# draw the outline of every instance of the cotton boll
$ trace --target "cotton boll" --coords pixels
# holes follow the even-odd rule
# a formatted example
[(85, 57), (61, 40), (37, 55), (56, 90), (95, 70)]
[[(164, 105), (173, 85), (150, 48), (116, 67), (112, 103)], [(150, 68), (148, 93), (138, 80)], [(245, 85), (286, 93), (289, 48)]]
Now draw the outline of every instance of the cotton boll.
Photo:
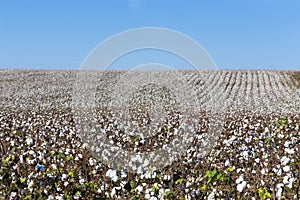
[(247, 183), (248, 182), (244, 181), (243, 182), (237, 185), (237, 190), (241, 193), (245, 187), (246, 187)]

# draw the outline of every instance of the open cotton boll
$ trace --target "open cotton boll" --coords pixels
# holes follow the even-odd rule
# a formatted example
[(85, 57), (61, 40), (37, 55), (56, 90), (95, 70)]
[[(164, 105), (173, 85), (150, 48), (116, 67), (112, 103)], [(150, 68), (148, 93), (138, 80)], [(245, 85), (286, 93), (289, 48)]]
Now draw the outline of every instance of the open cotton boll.
[(114, 170), (109, 169), (106, 173), (106, 176), (110, 177), (112, 180), (112, 181), (116, 182), (118, 179), (117, 172), (118, 171)]
[(244, 189), (246, 186), (247, 182), (245, 181), (243, 181), (243, 182), (237, 185), (237, 190), (241, 193)]

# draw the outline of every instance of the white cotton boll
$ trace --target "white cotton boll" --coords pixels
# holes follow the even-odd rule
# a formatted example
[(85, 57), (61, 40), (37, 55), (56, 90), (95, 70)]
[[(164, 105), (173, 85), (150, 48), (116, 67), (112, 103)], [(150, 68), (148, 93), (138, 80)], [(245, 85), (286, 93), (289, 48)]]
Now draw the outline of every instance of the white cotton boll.
[(156, 178), (156, 172), (153, 172), (152, 174), (152, 178)]
[(16, 198), (17, 193), (15, 192), (11, 192), (10, 196), (14, 198), (15, 196)]
[(164, 175), (163, 179), (166, 180), (170, 180), (171, 178), (172, 177), (168, 174), (169, 175)]
[(93, 158), (89, 158), (89, 164), (92, 166), (96, 164), (96, 162)]
[(276, 197), (279, 199), (281, 199), (283, 189), (281, 188), (279, 188), (276, 192)]
[(116, 170), (112, 170), (110, 169), (106, 172), (106, 176), (110, 177), (112, 180), (112, 181), (116, 182), (118, 179), (117, 173)]
[(188, 181), (187, 180), (186, 185), (187, 188), (191, 186), (192, 184), (192, 182)]
[(63, 180), (67, 179), (67, 175), (66, 174), (62, 174), (62, 180)]
[(109, 169), (106, 173), (106, 176), (110, 177), (110, 175), (114, 170)]
[(213, 192), (211, 192), (207, 198), (209, 200), (214, 200), (215, 198), (215, 193)]
[(28, 184), (28, 188), (31, 192), (33, 189), (33, 184), (34, 184), (32, 180), (30, 180), (30, 182)]
[(243, 182), (237, 185), (237, 190), (241, 193), (246, 186), (247, 182), (246, 184), (246, 181), (243, 181)]
[(295, 178), (291, 178), (289, 179), (290, 183), (293, 183), (295, 180)]
[(248, 143), (250, 143), (251, 142), (251, 138), (245, 138), (245, 142)]
[(78, 193), (77, 191), (73, 197), (75, 199), (80, 199), (81, 198), (81, 194), (78, 190)]
[(144, 197), (146, 198), (144, 199), (150, 199), (151, 197), (149, 193), (146, 193)]
[(283, 180), (283, 184), (286, 185), (288, 186), (286, 187), (292, 188), (293, 187), (293, 183), (295, 180), (295, 178), (289, 178), (289, 176), (285, 176)]
[(268, 133), (269, 131), (268, 127), (265, 127), (265, 132)]
[(64, 184), (65, 187), (69, 185), (68, 181), (65, 181)]
[(283, 137), (284, 139), (284, 135), (282, 134), (278, 134), (278, 136), (277, 134), (278, 138), (282, 139)]
[(158, 198), (159, 199), (163, 199), (163, 197), (165, 194), (165, 190), (166, 189), (163, 188), (159, 189)]
[(237, 184), (241, 183), (244, 179), (243, 175), (240, 175), (238, 179), (236, 179), (236, 184)]
[(50, 200), (54, 200), (54, 196), (53, 195), (49, 195), (47, 199)]
[(97, 147), (96, 149), (96, 153), (97, 153), (101, 152), (101, 148)]
[(141, 175), (147, 179), (150, 179), (151, 177), (151, 172), (147, 171), (145, 172), (147, 173)]
[(249, 155), (248, 152), (249, 151), (244, 151), (243, 150), (242, 155), (247, 161)]
[(58, 195), (54, 198), (57, 200), (63, 200), (64, 199), (63, 196), (60, 196)]
[(82, 148), (87, 148), (88, 146), (87, 142), (86, 144), (85, 142), (82, 146)]
[(115, 196), (116, 192), (116, 188), (114, 187), (111, 192), (111, 197), (113, 198)]
[(121, 176), (122, 178), (126, 178), (127, 176), (127, 174), (123, 171), (121, 171)]
[(286, 148), (285, 147), (285, 152), (287, 152), (289, 154), (294, 154), (295, 153), (294, 149)]
[(131, 167), (133, 171), (136, 171), (137, 169), (137, 167), (135, 165)]
[(290, 171), (290, 166), (285, 166), (284, 168), (283, 166), (283, 171), (286, 172)]
[(290, 162), (290, 158), (289, 158), (285, 156), (284, 156), (280, 159), (282, 160), (280, 160), (282, 165), (286, 165)]
[(137, 156), (133, 157), (132, 156), (130, 160), (132, 161), (130, 162), (136, 162), (137, 160)]
[(291, 143), (290, 141), (285, 141), (284, 147), (288, 148)]
[(230, 162), (229, 160), (226, 160), (225, 165), (226, 167), (229, 166)]
[(27, 163), (31, 165), (34, 164), (35, 160), (33, 159), (34, 160), (30, 160), (26, 161), (29, 162)]
[(143, 163), (143, 160), (141, 156), (139, 155), (137, 155), (136, 158), (139, 163)]
[(51, 164), (52, 169), (54, 170), (58, 169), (57, 168), (55, 164)]
[(20, 163), (23, 164), (24, 163), (24, 159), (22, 154), (20, 157)]
[(146, 158), (143, 164), (143, 167), (147, 167), (149, 164), (149, 162)]
[(142, 166), (139, 166), (137, 170), (137, 174), (142, 174), (143, 170), (142, 171)]
[(79, 181), (80, 184), (84, 184), (85, 182), (85, 181), (82, 177)]
[(282, 169), (279, 169), (277, 173), (277, 175), (281, 176), (282, 174)]
[(36, 155), (36, 153), (32, 150), (31, 149), (28, 153), (33, 156), (35, 157)]
[(293, 187), (293, 183), (291, 182), (290, 181), (287, 185), (288, 188), (292, 188)]
[(275, 173), (279, 172), (278, 171), (278, 169), (274, 168), (271, 170)]
[(280, 188), (284, 187), (284, 184), (280, 183), (276, 185), (276, 188)]
[(143, 190), (143, 186), (137, 186), (135, 190), (140, 194)]
[(33, 145), (33, 139), (29, 137), (29, 138), (26, 139), (26, 144), (30, 146), (31, 145)]
[(58, 186), (56, 189), (58, 191), (62, 191), (62, 188)]
[(288, 176), (284, 176), (283, 180), (283, 184), (285, 184), (285, 185), (289, 183), (288, 179), (290, 178)]

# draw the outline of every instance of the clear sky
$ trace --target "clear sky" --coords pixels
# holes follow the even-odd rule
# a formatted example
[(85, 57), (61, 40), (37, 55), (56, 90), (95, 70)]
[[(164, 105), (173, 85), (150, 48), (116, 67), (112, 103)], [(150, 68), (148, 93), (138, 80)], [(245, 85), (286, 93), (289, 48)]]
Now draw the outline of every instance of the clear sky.
[(49, 1), (31, 0), (22, 1), (14, 0), (0, 0), (0, 69), (8, 68), (41, 69), (79, 69), (80, 65), (91, 50), (102, 41), (115, 34), (129, 29), (145, 27), (160, 27), (172, 29), (183, 33), (194, 39), (205, 48), (220, 69), (287, 69), (300, 70), (300, 0), (187, 0), (183, 1), (175, 0), (93, 0), (86, 1), (82, 0), (53, 0)]

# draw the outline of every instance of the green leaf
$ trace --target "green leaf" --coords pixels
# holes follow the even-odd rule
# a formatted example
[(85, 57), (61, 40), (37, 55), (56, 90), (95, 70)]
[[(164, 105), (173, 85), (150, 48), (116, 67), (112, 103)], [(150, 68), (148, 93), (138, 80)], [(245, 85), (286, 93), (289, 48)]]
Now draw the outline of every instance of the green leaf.
[(71, 171), (67, 174), (72, 178), (73, 178), (75, 174), (74, 171)]
[(152, 191), (155, 192), (155, 193), (159, 191), (159, 187), (155, 185), (156, 186), (152, 186)]
[(227, 170), (230, 172), (234, 171), (234, 168), (232, 167), (228, 168)]
[(60, 153), (56, 155), (64, 158), (67, 156), (63, 153)]
[(270, 198), (271, 198), (271, 194), (266, 190), (265, 195), (265, 197)]
[(176, 180), (175, 184), (182, 184), (184, 180), (185, 179), (180, 179)]
[(20, 181), (22, 183), (23, 183), (27, 180), (25, 178), (21, 178)]
[(170, 189), (169, 191), (168, 189), (165, 193), (166, 196), (169, 196), (171, 193)]
[(217, 174), (217, 170), (215, 169), (212, 171), (210, 171), (210, 170), (205, 173), (207, 174), (203, 177), (206, 178), (208, 178), (206, 177), (211, 178), (212, 178)]
[(298, 163), (293, 162), (288, 165), (292, 166), (300, 166), (300, 162)]
[(218, 174), (217, 179), (217, 180), (224, 181), (226, 180), (226, 178), (224, 174), (222, 173), (220, 174)]
[(73, 157), (75, 156), (69, 155), (71, 156), (67, 156), (67, 160), (69, 161), (75, 158)]
[(32, 199), (32, 195), (30, 194), (28, 195), (23, 199)]
[(277, 128), (281, 129), (281, 128), (289, 126), (288, 125), (288, 119), (287, 118), (283, 118), (278, 120)]
[(206, 184), (202, 186), (201, 189), (201, 190), (206, 191), (207, 189), (207, 185)]
[(259, 188), (258, 191), (260, 199), (264, 199), (263, 200), (267, 198), (271, 198), (271, 195), (267, 189)]
[(11, 159), (10, 156), (9, 156), (5, 158), (5, 164), (9, 163), (10, 159)]
[(130, 181), (130, 184), (131, 188), (136, 188), (135, 182), (134, 181)]
[(210, 170), (206, 172), (206, 176), (205, 174), (204, 178), (208, 178), (207, 184), (211, 184), (209, 183), (214, 182), (216, 177), (217, 171), (215, 168), (213, 171), (210, 171)]
[(264, 192), (265, 191), (261, 188), (258, 189), (259, 196), (262, 200), (263, 198)]
[(98, 187), (98, 185), (94, 183), (90, 183), (89, 186), (90, 188), (97, 189)]
[(140, 136), (138, 136), (134, 138), (134, 142), (138, 142), (140, 140)]
[(80, 191), (77, 191), (75, 194), (75, 196), (79, 197), (80, 195)]

